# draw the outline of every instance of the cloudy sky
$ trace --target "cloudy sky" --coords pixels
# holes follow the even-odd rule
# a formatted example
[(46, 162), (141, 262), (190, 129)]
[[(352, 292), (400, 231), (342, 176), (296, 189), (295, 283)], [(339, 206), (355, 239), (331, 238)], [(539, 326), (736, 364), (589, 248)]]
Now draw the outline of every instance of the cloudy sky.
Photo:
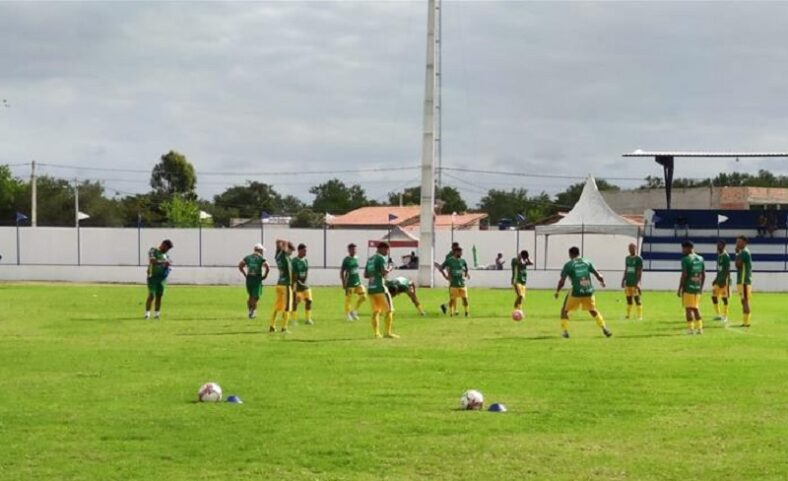
[[(161, 154), (173, 148), (187, 155), (198, 169), (200, 195), (207, 197), (246, 179), (263, 180), (309, 201), (308, 187), (329, 178), (326, 174), (278, 175), (292, 172), (416, 166), (420, 161), (427, 2), (418, 1), (146, 2), (0, 2), (0, 99), (8, 99), (0, 109), (0, 163), (19, 164), (35, 158), (40, 163), (149, 171)], [(624, 160), (619, 154), (637, 149), (788, 151), (788, 3), (647, 3), (620, 3), (444, 1), (443, 16), (443, 166), (575, 176), (593, 173), (599, 177), (640, 178), (661, 173), (656, 164), (646, 159)], [(458, 186), (472, 202), (489, 188), (525, 187), (532, 191), (561, 191), (570, 180), (446, 172), (445, 183)], [(417, 169), (337, 175), (349, 182), (361, 183), (372, 198), (384, 198), (387, 192), (418, 183)], [(110, 191), (139, 192), (147, 190), (147, 173), (65, 169), (45, 165), (46, 173), (104, 180)], [(709, 160), (681, 163), (676, 174), (689, 177), (712, 176), (721, 171), (769, 169), (788, 174), (788, 161), (779, 159), (735, 163)], [(28, 176), (29, 168), (19, 165), (13, 172)], [(637, 186), (637, 181), (620, 180), (621, 186)], [(208, 175), (225, 172), (248, 175)]]

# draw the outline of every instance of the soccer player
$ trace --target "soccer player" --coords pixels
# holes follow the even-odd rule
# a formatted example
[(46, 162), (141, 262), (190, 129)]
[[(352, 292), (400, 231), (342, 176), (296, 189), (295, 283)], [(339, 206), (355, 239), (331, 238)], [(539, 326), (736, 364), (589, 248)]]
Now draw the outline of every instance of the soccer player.
[(520, 310), (524, 300), (526, 291), (527, 275), (527, 266), (533, 265), (529, 257), (529, 254), (527, 250), (522, 250), (517, 257), (512, 258), (511, 263), (512, 276), (511, 283), (514, 289), (516, 296), (514, 304), (514, 310)]
[(684, 241), (682, 244), (682, 252), (684, 256), (681, 262), (682, 272), (679, 286), (677, 291), (677, 295), (682, 298), (682, 303), (685, 309), (686, 320), (688, 328), (687, 333), (690, 335), (703, 333), (703, 326), (702, 319), (699, 307), (702, 290), (705, 282), (705, 268), (704, 259), (694, 252), (694, 244), (690, 241)]
[[(450, 260), (454, 255), (454, 250), (460, 246), (458, 242), (452, 242), (451, 246), (451, 250), (447, 253), (445, 257), (444, 262)], [(449, 304), (443, 304), (439, 305), (441, 310), (445, 315), (448, 311), (446, 306), (451, 303), (451, 289), (450, 287), (449, 297)], [(435, 265), (444, 277), (447, 276), (442, 265), (436, 262)]]
[(148, 295), (146, 301), (146, 306), (145, 319), (150, 319), (151, 315), (151, 305), (155, 298), (155, 308), (154, 319), (160, 319), (161, 301), (165, 290), (166, 280), (170, 270), (171, 262), (167, 254), (167, 252), (173, 248), (173, 244), (169, 239), (165, 239), (161, 243), (158, 248), (153, 247), (149, 250), (148, 255), (149, 261), (147, 269), (147, 279)]
[[(348, 250), (348, 254), (343, 260), (340, 271), (340, 276), (345, 296), (344, 311), (348, 321), (358, 320), (358, 310), (362, 303), (366, 300), (367, 294), (365, 288), (362, 284), (359, 273), (359, 262), (356, 253), (356, 244), (352, 243), (347, 246)], [(351, 310), (352, 298), (354, 294), (357, 296), (357, 301), (354, 309)]]
[(402, 293), (406, 293), (421, 316), (427, 315), (419, 301), (416, 294), (416, 286), (411, 280), (405, 277), (398, 277), (386, 281), (387, 288), (392, 298)]
[[(716, 276), (712, 284), (713, 288), (712, 299), (716, 315), (715, 319), (727, 323), (728, 318), (730, 287), (731, 280), (730, 271), (730, 256), (726, 250), (726, 242), (720, 239), (717, 244), (717, 253)], [(722, 299), (722, 308), (719, 303), (720, 299)]]
[(570, 260), (563, 267), (554, 297), (558, 298), (567, 278), (571, 280), (572, 290), (565, 298), (561, 311), (561, 321), (562, 337), (569, 338), (568, 326), (569, 322), (569, 313), (578, 309), (588, 311), (606, 337), (611, 337), (612, 333), (606, 326), (602, 314), (596, 309), (594, 291), (591, 274), (597, 279), (602, 287), (606, 287), (603, 277), (595, 268), (590, 260), (580, 257), (580, 251), (578, 247), (570, 247), (569, 252)]
[(625, 269), (622, 277), (621, 286), (624, 290), (627, 304), (626, 319), (630, 319), (633, 304), (633, 300), (637, 307), (638, 320), (642, 320), (643, 308), (641, 302), (641, 290), (640, 285), (642, 276), (643, 264), (643, 258), (636, 254), (637, 245), (631, 242), (628, 247), (629, 251), (629, 255), (625, 258)]
[(737, 292), (741, 300), (743, 315), (742, 327), (750, 327), (751, 315), (750, 302), (752, 295), (752, 257), (748, 245), (748, 239), (744, 236), (739, 236), (736, 241), (736, 252), (735, 263), (737, 270)]
[(373, 333), (375, 338), (381, 338), (379, 326), (380, 324), (380, 315), (385, 313), (385, 338), (398, 338), (398, 336), (392, 332), (394, 307), (393, 306), (391, 297), (386, 287), (385, 280), (386, 276), (391, 272), (392, 268), (388, 262), (389, 246), (388, 242), (379, 242), (377, 248), (376, 253), (368, 259), (365, 269), (364, 275), (368, 282), (368, 289), (372, 310), (372, 321)]
[(465, 285), (465, 280), (470, 279), (468, 267), (466, 262), (462, 257), (462, 248), (458, 246), (453, 249), (453, 256), (445, 260), (441, 267), (441, 272), (446, 280), (450, 282), (450, 291), (449, 312), (450, 316), (458, 315), (457, 308), (457, 299), (462, 299), (465, 317), (469, 317), (469, 306), (467, 289)]
[(256, 315), (257, 304), (262, 293), (262, 281), (268, 277), (270, 267), (267, 261), (263, 256), (265, 249), (259, 242), (253, 246), (253, 253), (243, 258), (238, 265), (238, 269), (245, 278), (246, 288), (248, 295), (247, 306), (249, 319), (254, 319)]
[(269, 326), (269, 332), (276, 332), (276, 320), (280, 312), (282, 319), (281, 332), (285, 333), (288, 332), (288, 323), (291, 316), (294, 317), (294, 308), (293, 303), (294, 299), (293, 292), (294, 279), (291, 261), (291, 257), (294, 247), (291, 242), (284, 240), (276, 240), (276, 248), (275, 259), (279, 274), (276, 287), (276, 297)]
[(295, 298), (293, 312), (293, 319), (295, 320), (299, 302), (303, 299), (305, 307), (305, 323), (309, 325), (315, 324), (312, 318), (312, 293), (307, 283), (307, 279), (309, 267), (306, 257), (306, 247), (303, 243), (298, 245), (297, 255), (292, 261), (293, 272), (295, 281)]

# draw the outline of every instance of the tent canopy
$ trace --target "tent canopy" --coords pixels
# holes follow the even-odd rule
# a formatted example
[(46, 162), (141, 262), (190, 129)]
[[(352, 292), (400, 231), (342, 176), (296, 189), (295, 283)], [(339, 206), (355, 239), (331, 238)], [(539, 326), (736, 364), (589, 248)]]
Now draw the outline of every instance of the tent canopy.
[(612, 210), (606, 202), (599, 191), (593, 176), (589, 176), (578, 201), (569, 213), (555, 224), (536, 227), (536, 234), (548, 235), (567, 234), (616, 234), (636, 236), (639, 230), (638, 226), (634, 225)]
[(384, 241), (388, 242), (391, 248), (401, 248), (403, 247), (414, 248), (418, 247), (418, 238), (403, 229), (399, 226), (394, 226), (381, 240), (368, 240), (368, 248), (376, 248), (379, 243)]

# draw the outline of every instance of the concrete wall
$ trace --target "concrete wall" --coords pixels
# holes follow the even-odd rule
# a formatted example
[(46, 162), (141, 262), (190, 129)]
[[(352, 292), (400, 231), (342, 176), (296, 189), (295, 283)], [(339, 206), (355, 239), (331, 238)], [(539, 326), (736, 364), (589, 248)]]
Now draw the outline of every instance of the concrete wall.
[[(642, 190), (602, 191), (603, 198), (614, 211), (620, 214), (642, 215), (646, 209), (666, 209), (665, 189), (648, 189)], [(672, 189), (672, 209), (720, 209), (720, 202), (721, 188), (703, 187), (699, 188)]]

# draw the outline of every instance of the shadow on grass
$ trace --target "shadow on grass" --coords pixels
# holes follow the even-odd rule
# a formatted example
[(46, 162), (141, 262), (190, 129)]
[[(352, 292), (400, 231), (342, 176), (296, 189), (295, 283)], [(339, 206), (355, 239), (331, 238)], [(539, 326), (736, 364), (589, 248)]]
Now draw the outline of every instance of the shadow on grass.
[(329, 339), (289, 339), (289, 342), (308, 343), (328, 343), (337, 342), (360, 341), (375, 341), (374, 339), (366, 338), (333, 338)]
[(221, 332), (212, 332), (204, 333), (206, 332), (190, 333), (176, 333), (175, 336), (214, 336), (237, 335), (254, 335), (269, 334), (267, 330), (266, 331), (258, 330), (253, 331), (243, 331)]
[(537, 341), (550, 340), (555, 341), (563, 339), (558, 335), (540, 335), (542, 336), (520, 337), (507, 337), (485, 338), (482, 340), (486, 341)]

